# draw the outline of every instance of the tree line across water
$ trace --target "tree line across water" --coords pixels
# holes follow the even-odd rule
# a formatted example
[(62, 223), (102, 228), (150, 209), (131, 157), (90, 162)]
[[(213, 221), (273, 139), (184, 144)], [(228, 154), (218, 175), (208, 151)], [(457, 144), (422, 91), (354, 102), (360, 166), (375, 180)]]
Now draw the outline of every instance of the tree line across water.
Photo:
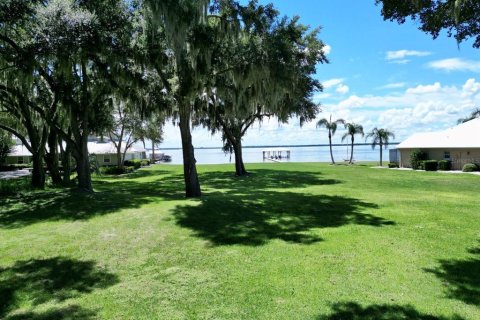
[[(301, 24), (298, 17), (283, 17), (271, 4), (261, 5), (254, 0), (244, 4), (231, 0), (119, 0), (105, 1), (61, 0), (4, 0), (0, 4), (0, 129), (16, 136), (31, 151), (33, 163), (32, 186), (42, 188), (45, 184), (45, 164), (55, 185), (69, 185), (72, 170), (76, 172), (78, 189), (93, 192), (87, 142), (90, 135), (110, 135), (120, 155), (124, 138), (128, 143), (139, 140), (161, 141), (161, 127), (166, 120), (178, 125), (182, 143), (186, 197), (201, 196), (191, 132), (192, 126), (202, 126), (221, 134), (225, 150), (235, 154), (235, 170), (237, 175), (247, 174), (242, 158), (242, 138), (253, 123), (268, 117), (276, 117), (281, 123), (296, 115), (302, 123), (314, 119), (321, 108), (311, 100), (314, 92), (323, 88), (314, 77), (317, 65), (328, 62), (324, 50), (324, 44), (318, 37), (319, 31)], [(394, 2), (376, 0), (383, 4), (383, 17), (403, 23), (402, 17), (419, 15), (427, 26), (430, 20), (423, 17), (425, 4), (396, 7)], [(439, 26), (451, 30), (468, 18), (469, 11), (456, 4), (453, 8), (456, 23)], [(350, 123), (346, 128), (352, 143), (360, 128)], [(382, 146), (383, 132), (379, 129), (370, 134)], [(318, 123), (327, 127), (331, 139), (333, 123)], [(463, 30), (457, 41), (473, 36)], [(424, 29), (435, 37), (437, 29)], [(63, 168), (63, 176), (59, 169), (59, 161)], [(446, 1), (464, 3), (468, 1)]]

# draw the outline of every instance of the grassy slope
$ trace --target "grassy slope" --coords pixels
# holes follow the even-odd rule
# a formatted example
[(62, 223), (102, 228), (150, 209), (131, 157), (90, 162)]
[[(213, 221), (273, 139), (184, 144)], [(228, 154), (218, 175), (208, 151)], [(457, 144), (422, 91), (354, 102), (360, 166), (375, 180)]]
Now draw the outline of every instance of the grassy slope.
[(88, 196), (51, 190), (21, 197), (0, 199), (0, 319), (68, 319), (72, 318), (155, 319), (217, 318), (222, 319), (363, 319), (383, 317), (387, 319), (480, 319), (480, 212), (478, 208), (479, 176), (374, 169), (364, 166), (351, 167), (293, 163), (248, 165), (253, 176), (238, 179), (232, 176), (230, 165), (200, 166), (199, 171), (205, 195), (201, 200), (184, 200), (180, 166), (161, 166), (142, 170), (132, 177), (98, 179), (95, 184), (97, 194)]

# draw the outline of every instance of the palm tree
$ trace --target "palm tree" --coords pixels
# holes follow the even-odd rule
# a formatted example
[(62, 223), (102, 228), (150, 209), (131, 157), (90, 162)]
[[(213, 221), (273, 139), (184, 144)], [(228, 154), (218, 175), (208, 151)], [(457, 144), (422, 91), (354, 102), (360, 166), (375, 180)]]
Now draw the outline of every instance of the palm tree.
[(476, 107), (478, 108), (474, 109), (468, 117), (459, 119), (457, 122), (459, 124), (467, 122), (476, 118), (480, 118), (480, 108)]
[(354, 141), (354, 137), (356, 134), (360, 134), (363, 138), (364, 134), (363, 128), (361, 125), (353, 123), (346, 123), (344, 128), (348, 130), (347, 131), (342, 137), (342, 143), (349, 135), (351, 138), (351, 155), (350, 157), (349, 164), (353, 164), (353, 153)]
[(366, 135), (366, 140), (370, 138), (372, 138), (372, 149), (375, 149), (376, 145), (379, 145), (380, 149), (380, 166), (382, 166), (382, 146), (385, 146), (385, 150), (388, 146), (390, 138), (395, 139), (395, 136), (393, 132), (389, 131), (386, 129), (381, 128), (379, 129), (375, 127), (373, 130)]
[(340, 124), (345, 124), (345, 122), (343, 119), (339, 119), (332, 122), (331, 115), (330, 116), (330, 121), (325, 118), (322, 119), (317, 122), (317, 128), (320, 127), (325, 127), (328, 131), (329, 142), (330, 152), (332, 164), (335, 164), (334, 157), (333, 159), (332, 144), (332, 137), (335, 133), (337, 129), (337, 125)]

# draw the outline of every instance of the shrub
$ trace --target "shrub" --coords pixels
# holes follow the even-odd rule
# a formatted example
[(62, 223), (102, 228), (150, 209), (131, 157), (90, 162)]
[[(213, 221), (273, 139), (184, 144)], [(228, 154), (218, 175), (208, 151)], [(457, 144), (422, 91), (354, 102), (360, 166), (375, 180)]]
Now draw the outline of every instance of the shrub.
[(31, 183), (31, 181), (29, 177), (24, 177), (20, 178), (4, 180), (0, 180), (0, 195), (5, 196), (15, 195), (24, 192), (32, 190)]
[(438, 161), (436, 160), (428, 160), (423, 162), (424, 168), (427, 171), (437, 171), (438, 169)]
[(102, 167), (101, 169), (101, 173), (109, 175), (117, 175), (130, 173), (134, 171), (134, 167), (132, 166), (126, 166), (122, 167), (114, 166), (110, 166), (108, 167)]
[(452, 165), (450, 160), (441, 160), (439, 161), (438, 162), (438, 170), (447, 171), (451, 170)]
[(427, 153), (423, 151), (419, 150), (413, 150), (411, 154), (410, 155), (410, 162), (412, 169), (416, 170), (421, 169), (422, 161), (427, 160)]
[(390, 168), (399, 168), (399, 165), (396, 163), (389, 163), (388, 166)]
[(125, 160), (124, 163), (125, 166), (130, 166), (136, 168), (134, 169), (139, 169), (142, 165), (141, 160), (137, 159), (132, 159), (134, 160)]
[(479, 170), (478, 165), (472, 163), (468, 163), (464, 165), (462, 169), (463, 172), (472, 172), (477, 171)]
[(141, 165), (144, 166), (149, 166), (150, 164), (150, 160), (146, 159), (142, 160), (141, 161)]

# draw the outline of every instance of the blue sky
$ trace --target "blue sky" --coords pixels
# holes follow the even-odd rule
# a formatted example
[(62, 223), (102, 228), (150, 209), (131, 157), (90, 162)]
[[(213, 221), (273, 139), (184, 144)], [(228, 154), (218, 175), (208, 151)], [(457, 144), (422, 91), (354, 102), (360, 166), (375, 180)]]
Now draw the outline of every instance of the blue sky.
[[(324, 84), (324, 92), (315, 95), (315, 101), (321, 103), (322, 110), (317, 119), (327, 117), (340, 118), (362, 124), (366, 132), (375, 127), (387, 128), (395, 133), (398, 142), (415, 132), (438, 130), (455, 125), (457, 119), (466, 116), (476, 106), (480, 106), (480, 50), (472, 48), (472, 41), (463, 42), (459, 45), (445, 34), (434, 40), (428, 35), (419, 30), (417, 22), (409, 21), (402, 25), (384, 20), (380, 14), (381, 7), (374, 4), (375, 0), (308, 0), (294, 1), (272, 1), (281, 15), (293, 16), (298, 15), (302, 23), (313, 27), (323, 27), (319, 36), (328, 46), (326, 50), (331, 64), (318, 65), (316, 77)], [(280, 124), (272, 119), (250, 129), (244, 140), (244, 145), (313, 144), (329, 143), (325, 129), (316, 129), (315, 122), (309, 123), (300, 128), (298, 120), (293, 118), (288, 124)], [(197, 128), (193, 130), (193, 142), (195, 147), (213, 147), (221, 145), (220, 136), (212, 136), (205, 129)], [(168, 125), (165, 130), (165, 141), (161, 147), (181, 147), (179, 129)], [(339, 142), (343, 131), (339, 130), (334, 138), (334, 142)], [(266, 4), (271, 1), (259, 1)]]

